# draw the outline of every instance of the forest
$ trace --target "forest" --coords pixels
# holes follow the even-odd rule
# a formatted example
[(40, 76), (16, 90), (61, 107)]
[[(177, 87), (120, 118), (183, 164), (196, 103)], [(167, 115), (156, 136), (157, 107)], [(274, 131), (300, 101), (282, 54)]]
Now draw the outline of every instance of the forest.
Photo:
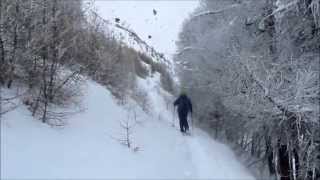
[[(156, 73), (160, 74), (161, 88), (173, 96), (179, 95), (181, 89), (185, 89), (194, 106), (193, 116), (196, 126), (210, 134), (215, 139), (230, 145), (246, 166), (258, 177), (262, 174), (278, 180), (315, 180), (320, 178), (320, 0), (200, 0), (200, 5), (184, 22), (176, 42), (177, 50), (172, 59), (172, 65), (165, 55), (146, 43), (134, 30), (121, 23), (122, 19), (116, 18), (113, 22), (103, 19), (87, 1), (77, 0), (0, 0), (0, 117), (14, 110), (22, 104), (15, 104), (15, 99), (21, 99), (22, 103), (38, 121), (56, 127), (64, 126), (66, 118), (79, 112), (73, 109), (82, 103), (84, 82), (89, 78), (107, 88), (117, 100), (120, 105), (125, 105), (132, 99), (148, 113), (150, 109), (150, 101), (147, 97), (149, 92), (140, 88), (136, 79), (144, 79)], [(115, 29), (128, 34), (144, 51), (139, 51), (126, 42), (124, 35), (116, 33)], [(1, 92), (4, 88), (16, 91), (15, 97), (3, 96)], [(165, 99), (168, 107), (173, 99)], [(174, 81), (176, 73), (178, 81)]]
[(196, 106), (195, 115), (200, 126), (208, 131), (216, 138), (230, 143), (242, 154), (248, 158), (247, 166), (257, 166), (260, 170), (267, 168), (270, 174), (278, 179), (315, 179), (320, 178), (320, 122), (319, 118), (320, 56), (320, 0), (262, 0), (258, 1), (246, 0), (203, 0), (200, 7), (185, 22), (178, 43), (179, 50), (175, 56), (181, 85), (187, 88)]

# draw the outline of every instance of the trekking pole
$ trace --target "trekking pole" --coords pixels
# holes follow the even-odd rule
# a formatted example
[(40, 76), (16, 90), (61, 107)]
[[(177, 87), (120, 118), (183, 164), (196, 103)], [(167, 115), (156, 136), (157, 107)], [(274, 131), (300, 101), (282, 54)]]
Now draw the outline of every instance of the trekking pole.
[(193, 124), (193, 114), (191, 112), (191, 124), (192, 134), (194, 129)]
[(175, 106), (173, 104), (173, 122), (172, 127), (175, 127)]

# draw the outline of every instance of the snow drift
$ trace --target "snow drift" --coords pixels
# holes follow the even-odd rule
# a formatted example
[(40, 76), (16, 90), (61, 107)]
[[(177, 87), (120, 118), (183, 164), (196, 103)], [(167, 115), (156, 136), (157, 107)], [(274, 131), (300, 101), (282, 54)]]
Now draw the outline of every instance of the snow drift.
[[(16, 179), (26, 178), (35, 179), (54, 179), (65, 178), (79, 179), (108, 178), (137, 178), (141, 179), (152, 178), (201, 178), (224, 179), (254, 179), (251, 175), (242, 167), (228, 147), (214, 141), (205, 133), (198, 129), (195, 129), (192, 136), (184, 136), (179, 132), (176, 119), (176, 127), (171, 127), (172, 115), (161, 95), (164, 93), (158, 85), (158, 75), (145, 80), (140, 78), (138, 85), (148, 91), (150, 102), (153, 107), (151, 113), (147, 114), (140, 109), (133, 101), (124, 106), (119, 106), (108, 90), (98, 84), (89, 80), (86, 81), (86, 88), (82, 106), (85, 110), (67, 119), (67, 125), (62, 128), (51, 127), (33, 118), (25, 106), (20, 106), (15, 110), (4, 115), (1, 120), (1, 178)], [(128, 120), (133, 124), (131, 137), (132, 149), (125, 146), (118, 141), (124, 134), (124, 130), (119, 123)], [(131, 112), (136, 112), (134, 119)]]

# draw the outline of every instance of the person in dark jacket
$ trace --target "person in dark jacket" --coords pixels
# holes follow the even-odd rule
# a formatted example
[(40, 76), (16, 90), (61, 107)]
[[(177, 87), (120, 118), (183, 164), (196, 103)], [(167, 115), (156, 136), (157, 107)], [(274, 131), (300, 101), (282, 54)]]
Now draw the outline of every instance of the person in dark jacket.
[(192, 105), (191, 100), (187, 97), (186, 93), (181, 93), (181, 95), (175, 100), (174, 105), (178, 107), (178, 114), (179, 118), (180, 130), (181, 132), (185, 132), (189, 130), (189, 128), (187, 118), (189, 111), (192, 115)]

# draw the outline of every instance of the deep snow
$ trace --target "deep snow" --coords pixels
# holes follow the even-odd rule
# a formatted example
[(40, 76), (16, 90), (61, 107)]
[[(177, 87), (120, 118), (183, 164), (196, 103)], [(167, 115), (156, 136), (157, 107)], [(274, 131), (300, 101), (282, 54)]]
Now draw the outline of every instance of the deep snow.
[[(200, 178), (223, 179), (254, 179), (236, 159), (235, 155), (228, 147), (213, 140), (205, 133), (199, 129), (195, 129), (192, 136), (184, 136), (179, 132), (176, 119), (176, 127), (171, 127), (172, 119), (172, 113), (160, 95), (164, 93), (158, 85), (158, 76), (145, 80), (139, 79), (140, 87), (147, 90), (150, 98), (151, 104), (160, 108), (152, 108), (149, 115), (145, 113), (132, 102), (125, 106), (119, 106), (108, 90), (101, 86), (89, 80), (86, 81), (86, 91), (84, 96), (83, 105), (87, 110), (68, 118), (66, 127), (60, 128), (53, 128), (31, 117), (30, 112), (23, 106), (4, 115), (1, 120), (1, 178), (18, 178), (44, 179), (71, 178), (75, 179), (112, 178), (137, 178), (141, 179), (168, 178)], [(118, 123), (128, 118), (128, 110), (133, 108), (136, 110), (138, 123), (134, 126), (132, 137), (134, 147), (139, 147), (139, 151), (135, 152), (121, 144), (115, 139), (122, 137), (123, 130)]]

